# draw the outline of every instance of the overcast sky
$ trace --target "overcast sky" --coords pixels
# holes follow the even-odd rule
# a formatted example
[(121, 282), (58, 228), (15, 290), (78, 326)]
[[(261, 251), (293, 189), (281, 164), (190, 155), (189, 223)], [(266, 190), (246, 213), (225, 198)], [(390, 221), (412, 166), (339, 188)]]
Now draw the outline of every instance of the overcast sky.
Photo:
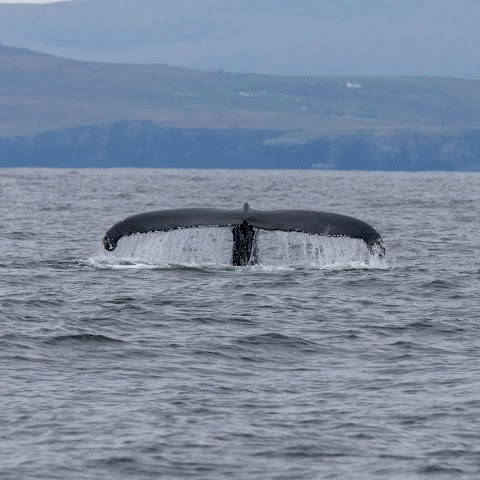
[[(62, 1), (56, 5), (49, 0), (29, 0), (35, 2), (30, 10), (23, 0), (13, 0), (20, 9), (4, 7), (8, 0), (0, 0), (0, 44), (26, 48), (56, 55), (91, 61), (162, 63), (201, 69), (292, 75), (420, 75), (480, 78), (479, 45), (480, 0), (332, 0), (186, 0), (94, 0)], [(36, 8), (50, 2), (48, 10)]]
[[(53, 3), (61, 0), (0, 0), (0, 4), (4, 4), (8, 3), (13, 4), (28, 3), (32, 4), (34, 3), (38, 4), (43, 3)], [(66, 0), (62, 0), (60, 1), (64, 1)]]

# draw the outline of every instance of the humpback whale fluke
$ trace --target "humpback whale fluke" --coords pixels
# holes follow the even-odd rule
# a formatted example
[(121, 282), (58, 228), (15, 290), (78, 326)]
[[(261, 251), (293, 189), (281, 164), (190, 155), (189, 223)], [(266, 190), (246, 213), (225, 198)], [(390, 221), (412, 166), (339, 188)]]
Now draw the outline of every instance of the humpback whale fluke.
[(120, 238), (137, 233), (162, 232), (185, 228), (214, 226), (221, 227), (231, 227), (233, 236), (232, 264), (236, 266), (243, 266), (257, 263), (258, 259), (256, 240), (256, 229), (300, 232), (316, 235), (335, 237), (343, 236), (363, 240), (371, 253), (376, 254), (380, 257), (384, 256), (385, 250), (381, 236), (372, 226), (365, 222), (350, 216), (328, 212), (289, 209), (281, 210), (266, 210), (252, 209), (246, 201), (240, 209), (198, 208), (185, 208), (162, 210), (133, 215), (117, 223), (108, 230), (103, 239), (104, 248), (110, 251), (115, 249)]

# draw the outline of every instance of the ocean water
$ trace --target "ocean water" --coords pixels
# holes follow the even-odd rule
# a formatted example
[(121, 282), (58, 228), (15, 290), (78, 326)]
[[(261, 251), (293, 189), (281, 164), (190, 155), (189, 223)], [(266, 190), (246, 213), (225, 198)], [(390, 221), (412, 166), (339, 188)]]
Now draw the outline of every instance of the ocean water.
[[(449, 173), (380, 173), (303, 171), (92, 170), (0, 170), (0, 479), (358, 479), (480, 479), (480, 225), (479, 220), (480, 174)], [(254, 208), (309, 208), (353, 215), (372, 224), (383, 236), (387, 250), (385, 261), (371, 258), (361, 242), (347, 239), (330, 239), (278, 232), (261, 232), (259, 242), (262, 266), (230, 267), (229, 230), (210, 228), (128, 237), (111, 254), (102, 250), (101, 237), (112, 224), (129, 215), (155, 209), (194, 206), (240, 207), (245, 200)]]

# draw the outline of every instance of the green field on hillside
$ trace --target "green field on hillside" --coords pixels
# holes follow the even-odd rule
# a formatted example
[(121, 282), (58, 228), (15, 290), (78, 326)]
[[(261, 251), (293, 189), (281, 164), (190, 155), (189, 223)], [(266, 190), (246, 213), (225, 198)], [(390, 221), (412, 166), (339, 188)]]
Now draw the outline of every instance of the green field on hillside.
[(103, 124), (131, 120), (152, 121), (162, 125), (189, 128), (264, 129), (290, 132), (290, 139), (300, 139), (334, 132), (357, 130), (397, 129), (442, 130), (480, 127), (480, 81), (446, 78), (414, 77), (291, 77), (196, 71), (160, 65), (133, 65), (81, 62), (8, 47), (0, 47), (0, 135), (24, 135), (85, 125)]

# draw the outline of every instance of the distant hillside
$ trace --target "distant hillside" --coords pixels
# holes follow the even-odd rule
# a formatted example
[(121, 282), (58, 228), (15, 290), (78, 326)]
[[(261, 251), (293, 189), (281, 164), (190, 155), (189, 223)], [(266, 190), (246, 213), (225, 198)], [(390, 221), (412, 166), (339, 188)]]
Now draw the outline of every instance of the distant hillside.
[(308, 168), (350, 168), (480, 170), (480, 81), (445, 78), (411, 77), (290, 77), (199, 71), (159, 65), (131, 65), (74, 61), (16, 48), (0, 47), (0, 166), (32, 165), (109, 166), (123, 165), (154, 166)]
[(226, 128), (265, 129), (297, 132), (296, 141), (316, 135), (320, 132), (359, 129), (419, 128), (424, 129), (475, 128), (480, 126), (480, 81), (444, 78), (399, 77), (365, 78), (353, 77), (289, 77), (198, 71), (159, 65), (134, 65), (80, 62), (37, 53), (27, 50), (0, 46), (0, 134), (23, 134), (75, 126), (130, 120), (150, 120), (164, 125), (194, 128)]
[(428, 75), (480, 78), (480, 65), (478, 58), (480, 2), (473, 0), (271, 0), (180, 0), (170, 1), (148, 0), (76, 0), (44, 5), (0, 5), (0, 43), (19, 46), (85, 60), (170, 64), (202, 69), (279, 74), (340, 75)]

